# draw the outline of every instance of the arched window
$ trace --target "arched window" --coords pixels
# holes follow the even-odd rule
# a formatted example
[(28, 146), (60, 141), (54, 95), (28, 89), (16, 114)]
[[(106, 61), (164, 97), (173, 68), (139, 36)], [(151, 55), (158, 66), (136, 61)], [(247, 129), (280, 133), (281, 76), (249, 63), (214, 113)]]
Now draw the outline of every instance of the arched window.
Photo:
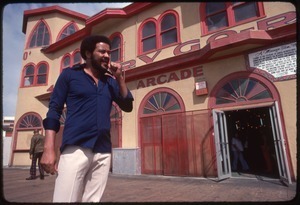
[(34, 77), (34, 67), (33, 65), (29, 65), (25, 67), (24, 72), (23, 86), (29, 86), (33, 85)]
[(78, 30), (77, 25), (76, 27), (74, 22), (72, 22), (68, 25), (66, 26), (68, 27), (64, 28), (64, 29), (60, 34), (58, 40), (61, 40), (70, 35), (74, 33)]
[(178, 31), (175, 14), (169, 13), (164, 16), (163, 17), (160, 24), (161, 25), (160, 29), (161, 35), (161, 43), (162, 47), (170, 44), (177, 43), (178, 41), (178, 35), (177, 31)]
[(121, 54), (122, 54), (121, 50), (122, 52), (122, 39), (120, 35), (116, 34), (115, 36), (111, 38), (112, 40), (111, 39), (112, 44), (111, 47), (111, 61), (118, 62), (122, 61)]
[(219, 80), (217, 85), (211, 90), (208, 104), (210, 108), (229, 107), (248, 105), (262, 103), (277, 101), (279, 100), (279, 96), (273, 83), (267, 80), (264, 76), (251, 72), (240, 71), (231, 74)]
[(141, 25), (139, 29), (139, 54), (141, 54), (163, 48), (167, 46), (173, 45), (180, 42), (179, 21), (177, 11), (169, 10), (160, 15), (160, 16), (157, 20), (153, 18), (148, 19), (144, 21)]
[(81, 58), (82, 60), (81, 55), (79, 51), (76, 51), (73, 55), (73, 65), (80, 64), (81, 62)]
[(32, 64), (26, 65), (23, 72), (22, 87), (35, 86), (45, 85), (47, 84), (48, 70), (48, 64), (41, 62), (36, 66)]
[(65, 69), (66, 68), (71, 67), (71, 58), (69, 54), (65, 55), (62, 59), (62, 63), (61, 70)]
[(80, 64), (82, 61), (81, 55), (79, 50), (77, 48), (73, 53), (72, 55), (68, 53), (64, 55), (63, 59), (62, 57), (61, 66), (61, 71), (66, 68), (71, 67), (77, 64)]
[(254, 79), (248, 78), (238, 78), (240, 79), (235, 79), (228, 82), (219, 90), (216, 96), (216, 105), (220, 104), (235, 103), (265, 99), (271, 99), (272, 97), (271, 93), (269, 91), (263, 84), (258, 81)]
[(41, 119), (35, 114), (28, 114), (24, 115), (20, 120), (20, 124), (19, 122), (18, 128), (38, 128), (42, 127)]
[(153, 95), (148, 99), (143, 111), (143, 114), (150, 114), (155, 113), (172, 111), (177, 110), (181, 110), (180, 105), (175, 97), (169, 93), (165, 92), (160, 92)]
[(226, 9), (226, 3), (222, 2), (218, 3), (214, 2), (209, 2), (207, 3), (206, 4), (206, 25), (209, 31), (215, 30), (219, 28), (228, 26), (228, 21)]
[(43, 63), (39, 65), (37, 69), (37, 84), (46, 84), (47, 80), (47, 65)]
[(44, 21), (42, 20), (41, 20), (33, 31), (33, 33), (31, 35), (29, 47), (30, 48), (42, 46), (46, 46), (50, 44), (50, 37), (48, 29)]
[(213, 2), (201, 3), (200, 6), (201, 25), (203, 34), (211, 32), (224, 28), (235, 26), (239, 24), (244, 23), (255, 20), (260, 17), (264, 16), (264, 11), (262, 2), (248, 1), (250, 2)]
[(145, 23), (142, 30), (142, 41), (141, 39), (142, 45), (142, 52), (146, 52), (148, 51), (155, 50), (157, 47), (157, 41), (156, 30), (156, 26), (155, 22), (151, 21)]
[(183, 101), (180, 96), (174, 91), (168, 88), (159, 88), (152, 91), (146, 96), (141, 104), (141, 106), (139, 112), (141, 117), (147, 116), (150, 115), (159, 115), (165, 112), (176, 112), (185, 110)]

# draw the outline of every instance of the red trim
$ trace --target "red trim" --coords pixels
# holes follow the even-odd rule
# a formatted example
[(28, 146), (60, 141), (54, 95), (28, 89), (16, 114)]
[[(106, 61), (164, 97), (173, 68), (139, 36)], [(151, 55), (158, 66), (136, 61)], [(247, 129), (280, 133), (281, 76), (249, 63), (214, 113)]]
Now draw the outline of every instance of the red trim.
[(51, 85), (47, 90), (47, 92), (52, 92), (54, 87), (54, 85)]
[(35, 9), (28, 10), (24, 11), (23, 23), (22, 30), (23, 33), (26, 33), (27, 25), (28, 18), (33, 16), (49, 14), (54, 13), (60, 13), (64, 15), (84, 21), (89, 17), (85, 15), (74, 11), (69, 10), (59, 6), (49, 6), (51, 7), (46, 7)]
[(47, 93), (34, 97), (40, 101), (46, 101), (50, 100), (50, 99), (52, 92), (48, 92), (50, 93)]

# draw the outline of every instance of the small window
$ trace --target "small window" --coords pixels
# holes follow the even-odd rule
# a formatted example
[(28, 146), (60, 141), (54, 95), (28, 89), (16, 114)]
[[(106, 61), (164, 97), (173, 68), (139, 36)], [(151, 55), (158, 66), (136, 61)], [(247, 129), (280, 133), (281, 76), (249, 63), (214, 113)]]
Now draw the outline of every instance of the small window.
[(211, 32), (224, 28), (232, 27), (239, 24), (244, 23), (255, 20), (260, 17), (264, 16), (263, 3), (261, 2), (208, 2), (206, 3), (201, 3), (200, 6), (201, 25), (203, 34)]
[(75, 52), (75, 54), (73, 56), (73, 65), (80, 64), (81, 62), (81, 55), (79, 51)]
[(72, 67), (75, 65), (80, 64), (82, 61), (81, 55), (79, 51), (76, 49), (73, 53), (72, 55), (68, 53), (62, 58), (61, 63), (61, 72), (64, 69)]
[(154, 22), (150, 21), (145, 24), (142, 30), (142, 51), (145, 52), (156, 49), (156, 26)]
[(235, 21), (238, 22), (254, 17), (257, 17), (258, 15), (258, 11), (257, 4), (254, 2), (249, 2), (247, 3), (233, 3), (234, 5), (233, 9), (235, 18)]
[(225, 3), (207, 3), (206, 6), (206, 12), (207, 16), (206, 20), (206, 24), (208, 28), (208, 32), (209, 31), (215, 30), (219, 28), (228, 26), (228, 21), (227, 16)]
[(47, 79), (47, 66), (45, 64), (41, 64), (38, 68), (37, 83), (38, 84), (45, 84)]
[(162, 46), (165, 46), (170, 44), (175, 43), (178, 41), (177, 38), (177, 28), (176, 19), (174, 15), (172, 14), (168, 14), (164, 16), (161, 22), (161, 38)]
[(22, 85), (23, 87), (34, 86), (43, 85), (47, 84), (48, 66), (48, 65), (44, 63), (41, 63), (37, 66), (39, 67), (32, 65), (32, 64), (25, 67), (24, 69), (24, 73)]
[(24, 86), (28, 86), (33, 85), (34, 77), (34, 66), (32, 65), (30, 65), (25, 68), (24, 82)]
[(64, 69), (71, 66), (71, 60), (70, 56), (67, 56), (63, 58), (63, 69)]
[(145, 20), (141, 25), (139, 29), (139, 48), (138, 52), (141, 54), (148, 52), (154, 51), (172, 45), (176, 44), (180, 42), (180, 35), (178, 13), (172, 10), (168, 10), (161, 14), (157, 20), (153, 18)]
[(48, 29), (46, 25), (42, 20), (38, 25), (37, 28), (33, 31), (32, 36), (31, 38), (29, 47), (31, 48), (36, 47), (49, 45), (50, 41), (50, 38)]
[(112, 39), (111, 54), (111, 60), (115, 62), (121, 61), (121, 40), (120, 36), (116, 36)]

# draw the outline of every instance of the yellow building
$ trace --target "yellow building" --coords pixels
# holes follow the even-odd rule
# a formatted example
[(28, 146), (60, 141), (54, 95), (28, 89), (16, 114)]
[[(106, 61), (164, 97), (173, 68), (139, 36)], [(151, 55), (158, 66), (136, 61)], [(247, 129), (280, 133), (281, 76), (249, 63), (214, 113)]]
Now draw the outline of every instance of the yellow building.
[[(83, 63), (79, 51), (81, 40), (86, 36), (92, 34), (107, 35), (113, 41), (111, 60), (121, 62), (126, 71), (126, 82), (134, 97), (134, 110), (130, 113), (124, 113), (115, 105), (111, 111), (113, 152), (112, 171), (116, 173), (161, 175), (229, 178), (237, 173), (231, 167), (233, 160), (231, 145), (232, 138), (236, 131), (240, 133), (244, 147), (244, 155), (250, 167), (248, 173), (281, 179), (289, 183), (296, 179), (296, 64), (296, 14), (294, 5), (286, 2), (216, 2), (167, 2), (165, 3), (133, 3), (122, 9), (106, 9), (91, 17), (56, 6), (24, 11), (23, 30), (25, 37), (22, 69), (15, 120), (12, 155), (9, 165), (20, 166), (29, 166), (28, 150), (33, 129), (42, 128), (42, 120), (46, 115), (49, 99), (57, 78), (63, 69), (78, 63)], [(63, 113), (61, 120), (61, 128), (57, 138), (57, 147), (61, 138), (65, 117)]]

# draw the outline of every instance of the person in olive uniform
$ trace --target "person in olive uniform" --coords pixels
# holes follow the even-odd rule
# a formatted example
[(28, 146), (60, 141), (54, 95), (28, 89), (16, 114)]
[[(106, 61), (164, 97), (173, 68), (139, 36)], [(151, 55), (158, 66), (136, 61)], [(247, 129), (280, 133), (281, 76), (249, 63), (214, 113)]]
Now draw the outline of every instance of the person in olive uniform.
[(39, 134), (39, 130), (34, 130), (34, 134), (31, 140), (31, 143), (29, 152), (30, 158), (32, 161), (30, 171), (30, 177), (26, 178), (26, 180), (31, 180), (36, 179), (36, 163), (38, 162), (39, 171), (40, 175), (40, 179), (44, 180), (44, 170), (40, 163), (41, 158), (43, 153), (44, 147), (45, 136)]

